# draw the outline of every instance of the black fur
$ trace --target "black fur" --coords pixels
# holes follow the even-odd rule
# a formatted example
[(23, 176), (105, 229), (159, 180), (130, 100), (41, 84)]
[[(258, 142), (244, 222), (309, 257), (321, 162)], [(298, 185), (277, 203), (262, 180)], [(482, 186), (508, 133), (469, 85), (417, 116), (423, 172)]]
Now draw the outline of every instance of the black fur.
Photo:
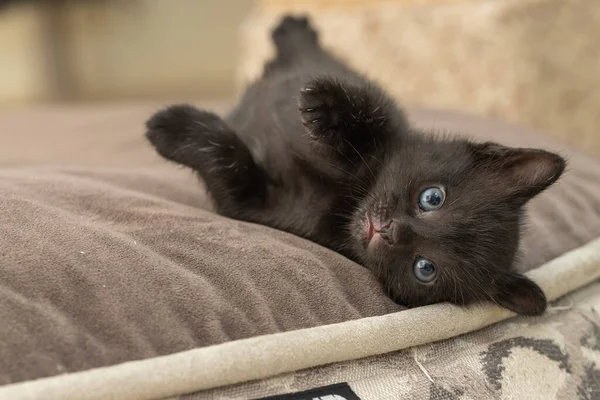
[[(492, 301), (522, 315), (539, 315), (546, 310), (546, 298), (537, 285), (514, 270), (513, 266), (518, 247), (523, 208), (526, 202), (556, 181), (565, 169), (565, 161), (558, 155), (541, 150), (508, 148), (494, 143), (475, 143), (461, 138), (437, 137), (411, 127), (398, 107), (381, 89), (347, 67), (320, 47), (317, 35), (306, 18), (285, 17), (273, 33), (277, 56), (265, 68), (264, 76), (250, 86), (236, 108), (224, 119), (188, 105), (175, 105), (155, 114), (147, 123), (147, 137), (162, 156), (197, 171), (213, 197), (218, 213), (232, 218), (259, 223), (293, 233), (330, 248), (369, 268), (380, 278), (387, 293), (402, 305), (416, 306), (445, 301), (463, 305), (483, 301)], [(419, 204), (419, 195), (430, 186), (443, 186), (447, 199), (439, 210), (423, 212)], [(436, 265), (437, 278), (426, 285), (414, 277), (413, 264), (416, 257), (426, 257)]]

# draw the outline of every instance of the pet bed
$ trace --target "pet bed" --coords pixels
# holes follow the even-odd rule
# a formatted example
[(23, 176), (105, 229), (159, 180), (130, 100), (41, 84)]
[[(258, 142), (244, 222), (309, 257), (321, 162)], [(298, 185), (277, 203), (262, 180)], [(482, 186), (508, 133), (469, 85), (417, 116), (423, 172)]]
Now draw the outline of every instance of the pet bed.
[(547, 399), (599, 398), (600, 389), (600, 161), (537, 132), (500, 122), (435, 110), (411, 109), (408, 116), (421, 127), (460, 131), (481, 139), (493, 139), (509, 145), (534, 146), (559, 151), (570, 159), (569, 169), (559, 183), (531, 202), (520, 267), (539, 283), (553, 302), (544, 317), (519, 318), (491, 304), (462, 308), (444, 303), (406, 310), (387, 299), (369, 271), (316, 244), (266, 227), (230, 220), (211, 213), (210, 203), (191, 174), (161, 160), (143, 140), (143, 122), (158, 106), (150, 104), (135, 106), (60, 108), (8, 113), (0, 116), (0, 334), (0, 399), (241, 399), (258, 398), (334, 385), (309, 396), (337, 394), (350, 400), (349, 389), (361, 399), (481, 399), (508, 398)]

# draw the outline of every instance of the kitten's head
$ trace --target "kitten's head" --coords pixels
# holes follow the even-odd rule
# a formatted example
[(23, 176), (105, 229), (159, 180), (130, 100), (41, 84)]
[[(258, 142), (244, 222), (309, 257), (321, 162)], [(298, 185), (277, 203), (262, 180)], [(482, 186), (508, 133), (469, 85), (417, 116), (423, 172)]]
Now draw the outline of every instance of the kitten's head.
[(509, 148), (493, 143), (474, 143), (463, 140), (439, 140), (424, 136), (411, 136), (385, 161), (372, 191), (365, 199), (354, 216), (351, 229), (356, 252), (381, 280), (390, 296), (400, 303), (411, 307), (444, 301), (462, 305), (483, 301), (492, 301), (521, 315), (540, 315), (546, 310), (546, 299), (542, 290), (533, 282), (512, 268), (518, 249), (524, 204), (555, 182), (565, 170), (565, 160), (556, 154), (541, 150)]

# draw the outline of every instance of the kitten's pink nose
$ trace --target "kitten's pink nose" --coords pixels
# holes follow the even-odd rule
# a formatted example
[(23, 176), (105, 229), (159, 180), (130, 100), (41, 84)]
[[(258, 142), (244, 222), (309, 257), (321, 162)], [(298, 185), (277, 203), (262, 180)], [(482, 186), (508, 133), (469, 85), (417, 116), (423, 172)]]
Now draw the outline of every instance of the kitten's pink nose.
[(393, 221), (389, 221), (388, 223), (377, 228), (375, 230), (381, 237), (381, 238), (385, 240), (390, 244), (394, 244), (394, 225)]
[(380, 232), (385, 231), (389, 229), (393, 222), (394, 221), (390, 220), (384, 223), (384, 222), (378, 219), (374, 219), (370, 222), (372, 222), (375, 232)]
[(387, 224), (382, 226), (377, 233), (390, 244), (393, 245), (399, 244), (408, 245), (412, 241), (414, 234), (413, 230), (409, 223), (405, 222), (397, 221), (391, 221)]

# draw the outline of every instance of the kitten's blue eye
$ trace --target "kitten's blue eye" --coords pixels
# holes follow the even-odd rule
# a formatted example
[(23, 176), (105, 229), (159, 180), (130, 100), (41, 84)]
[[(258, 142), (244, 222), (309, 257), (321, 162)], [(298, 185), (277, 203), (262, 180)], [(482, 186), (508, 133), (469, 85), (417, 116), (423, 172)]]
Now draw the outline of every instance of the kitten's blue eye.
[(413, 271), (416, 278), (423, 283), (430, 283), (436, 278), (437, 274), (435, 265), (430, 261), (422, 257), (418, 257), (415, 261), (413, 267)]
[(440, 209), (444, 203), (445, 199), (445, 191), (440, 187), (430, 187), (422, 192), (419, 198), (419, 207), (424, 211), (432, 211)]

